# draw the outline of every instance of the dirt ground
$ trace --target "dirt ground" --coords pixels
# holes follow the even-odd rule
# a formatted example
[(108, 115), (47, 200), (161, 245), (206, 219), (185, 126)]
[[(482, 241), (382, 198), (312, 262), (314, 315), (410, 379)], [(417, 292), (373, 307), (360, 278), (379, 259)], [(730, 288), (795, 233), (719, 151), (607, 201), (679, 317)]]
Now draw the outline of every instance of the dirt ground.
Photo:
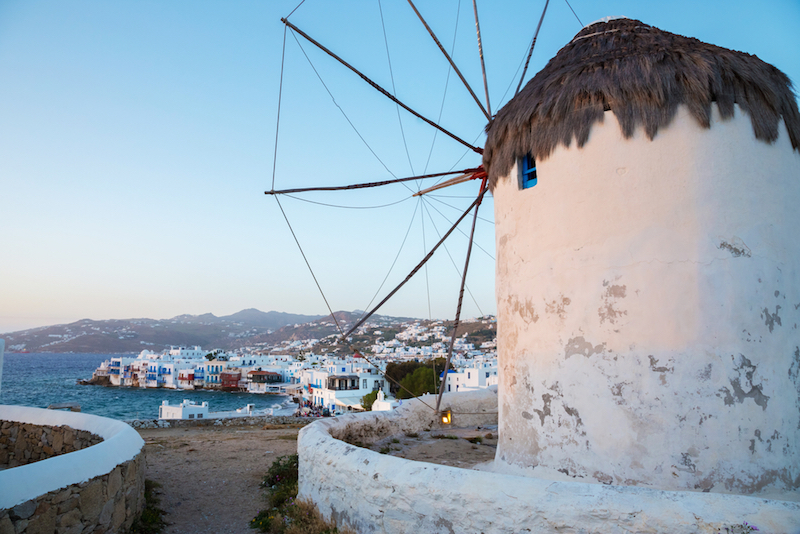
[(253, 534), (248, 523), (266, 503), (259, 485), (268, 468), (276, 458), (295, 453), (299, 426), (283, 425), (270, 427), (253, 426), (144, 429), (139, 431), (146, 444), (146, 478), (160, 483), (161, 508), (166, 512), (167, 534)]
[[(166, 512), (167, 534), (253, 534), (248, 522), (265, 506), (264, 494), (259, 484), (267, 469), (277, 457), (295, 453), (300, 425), (270, 425), (263, 427), (255, 426), (171, 428), (138, 430), (146, 444), (146, 478), (160, 483), (161, 508)], [(478, 427), (389, 437), (371, 446), (374, 451), (414, 460), (465, 468), (494, 459), (497, 440), (497, 427)]]

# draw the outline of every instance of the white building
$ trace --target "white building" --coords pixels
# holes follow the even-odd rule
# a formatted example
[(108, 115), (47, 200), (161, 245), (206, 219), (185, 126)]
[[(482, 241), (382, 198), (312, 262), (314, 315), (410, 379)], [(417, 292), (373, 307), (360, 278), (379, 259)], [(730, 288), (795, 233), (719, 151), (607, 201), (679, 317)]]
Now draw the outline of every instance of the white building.
[(184, 400), (177, 405), (169, 405), (169, 401), (164, 400), (159, 407), (159, 419), (199, 419), (208, 418), (208, 402), (203, 402), (199, 404), (189, 400)]
[(394, 409), (402, 404), (402, 400), (398, 400), (393, 398), (387, 398), (382, 390), (378, 391), (376, 399), (372, 405), (372, 411), (389, 411)]
[(389, 393), (389, 383), (378, 370), (363, 360), (350, 360), (333, 360), (328, 362), (326, 366), (312, 367), (303, 371), (301, 381), (304, 400), (319, 408), (326, 409), (333, 413), (342, 413), (348, 411), (361, 410), (361, 400), (367, 394), (377, 390), (382, 390), (385, 394)]

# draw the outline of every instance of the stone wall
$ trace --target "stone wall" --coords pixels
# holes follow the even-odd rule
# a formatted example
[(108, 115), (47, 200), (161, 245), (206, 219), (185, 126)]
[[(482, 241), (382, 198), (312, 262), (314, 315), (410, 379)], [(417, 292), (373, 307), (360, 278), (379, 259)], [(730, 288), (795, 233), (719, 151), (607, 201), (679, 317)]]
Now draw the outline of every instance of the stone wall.
[(29, 534), (48, 533), (69, 534), (115, 532), (125, 532), (144, 508), (144, 456), (143, 451), (133, 459), (118, 466), (108, 474), (93, 478), (85, 482), (50, 492), (5, 510), (0, 510), (0, 534)]
[(167, 428), (176, 428), (210, 426), (238, 426), (261, 425), (281, 425), (294, 424), (307, 425), (316, 419), (290, 416), (252, 416), (250, 417), (216, 418), (200, 419), (151, 419), (126, 421), (127, 424), (136, 429)]
[[(15, 428), (17, 433), (12, 450), (16, 458), (18, 449), (24, 459), (24, 448), (16, 448), (17, 443), (28, 447), (49, 447), (60, 454), (0, 470), (0, 534), (82, 534), (112, 532), (126, 532), (144, 507), (144, 441), (134, 429), (120, 421), (83, 413), (58, 411), (22, 406), (2, 405), (0, 409), (0, 420), (11, 423), (0, 425), (0, 436), (4, 426), (9, 438)], [(69, 440), (66, 435), (71, 435), (73, 451), (67, 453), (63, 442), (56, 448), (56, 440)]]
[(76, 451), (103, 442), (102, 438), (87, 431), (77, 430), (64, 425), (52, 427), (12, 421), (0, 420), (0, 468), (10, 468), (35, 462), (59, 455)]

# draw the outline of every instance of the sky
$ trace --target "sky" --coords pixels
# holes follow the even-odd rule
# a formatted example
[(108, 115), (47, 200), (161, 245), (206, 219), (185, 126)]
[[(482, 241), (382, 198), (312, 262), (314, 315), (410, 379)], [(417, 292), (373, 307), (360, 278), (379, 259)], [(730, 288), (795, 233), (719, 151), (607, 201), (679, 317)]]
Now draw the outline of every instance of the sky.
[[(421, 199), (410, 194), (434, 181), (351, 192), (312, 193), (280, 198), (285, 217), (269, 189), (352, 184), (468, 168), (480, 164), (480, 157), (405, 112), (281, 23), (283, 16), (343, 58), (409, 106), (476, 146), (483, 146), (486, 118), (461, 84), (405, 0), (325, 1), (210, 1), (0, 0), (0, 333), (84, 319), (167, 318), (183, 313), (226, 315), (248, 308), (310, 314), (369, 308), (400, 282), (474, 199), (479, 185), (472, 181)], [(531, 77), (586, 24), (607, 16), (628, 16), (669, 31), (756, 55), (800, 82), (800, 4), (797, 0), (741, 1), (676, 0), (672, 2), (571, 0), (551, 0), (525, 80)], [(514, 94), (522, 63), (545, 2), (509, 0), (478, 3), (492, 114)], [(377, 313), (390, 315), (445, 319), (454, 317), (471, 219), (466, 220), (420, 273)], [(485, 101), (470, 0), (416, 0), (417, 6), (481, 100)], [(480, 209), (462, 317), (495, 313), (493, 200), (488, 195)]]

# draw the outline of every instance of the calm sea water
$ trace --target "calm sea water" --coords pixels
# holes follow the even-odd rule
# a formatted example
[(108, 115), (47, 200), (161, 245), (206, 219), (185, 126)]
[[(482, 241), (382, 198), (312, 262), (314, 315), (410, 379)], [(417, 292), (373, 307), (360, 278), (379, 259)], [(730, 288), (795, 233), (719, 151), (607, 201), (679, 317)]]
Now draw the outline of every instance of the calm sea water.
[(198, 390), (194, 391), (109, 387), (77, 385), (77, 379), (90, 379), (93, 371), (105, 360), (119, 355), (113, 354), (52, 354), (48, 353), (12, 354), (5, 353), (0, 404), (21, 405), (44, 408), (51, 404), (69, 402), (79, 403), (83, 412), (121, 420), (144, 419), (154, 419), (158, 417), (158, 407), (164, 399), (174, 404), (186, 399), (197, 402), (208, 401), (210, 412), (229, 411), (243, 407), (247, 404), (255, 404), (255, 409), (276, 408), (275, 413), (289, 415), (294, 412), (289, 397), (284, 395), (265, 395)]

